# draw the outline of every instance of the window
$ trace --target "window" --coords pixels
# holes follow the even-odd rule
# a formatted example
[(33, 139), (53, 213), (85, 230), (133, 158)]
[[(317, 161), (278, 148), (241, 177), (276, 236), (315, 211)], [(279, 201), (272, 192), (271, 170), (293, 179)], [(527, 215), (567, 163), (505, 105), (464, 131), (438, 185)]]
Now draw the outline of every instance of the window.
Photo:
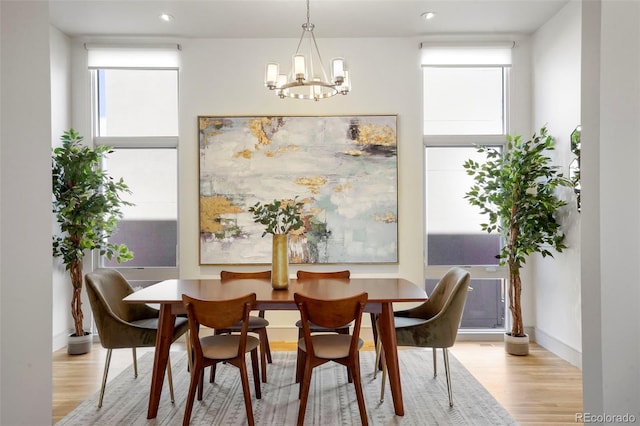
[(98, 135), (102, 137), (177, 136), (178, 125), (177, 70), (141, 70), (119, 69), (99, 69), (97, 72)]
[(505, 68), (480, 68), (426, 67), (423, 72), (424, 102), (424, 135), (499, 135), (504, 134), (504, 102), (503, 89), (505, 82)]
[(172, 49), (88, 47), (90, 69), (92, 74), (93, 124), (94, 143), (114, 147), (103, 165), (113, 177), (122, 177), (132, 192), (122, 197), (135, 205), (122, 208), (123, 216), (111, 238), (112, 242), (125, 244), (134, 252), (134, 260), (120, 264), (105, 258), (99, 258), (99, 266), (117, 268), (136, 286), (142, 286), (165, 279), (178, 277), (178, 210), (177, 206), (178, 194), (177, 154), (178, 138), (178, 83), (177, 50), (175, 44)]
[(108, 157), (104, 166), (112, 176), (122, 177), (132, 192), (122, 198), (135, 204), (123, 208), (123, 218), (119, 221), (117, 229), (111, 237), (111, 241), (126, 244), (134, 253), (134, 259), (120, 265), (113, 260), (103, 259), (103, 266), (110, 267), (137, 268), (152, 267), (177, 267), (177, 232), (177, 157), (175, 148), (160, 148), (130, 149), (115, 149)]
[(463, 168), (463, 163), (471, 158), (479, 162), (486, 160), (475, 149), (476, 144), (490, 145), (499, 148), (505, 143), (508, 126), (508, 103), (510, 60), (510, 46), (477, 45), (459, 46), (423, 46), (423, 75), (424, 135), (426, 178), (425, 259), (425, 285), (427, 292), (432, 291), (440, 277), (453, 265), (461, 266), (471, 271), (473, 277), (460, 329), (470, 331), (505, 330), (505, 269), (499, 266), (497, 257), (502, 243), (499, 235), (482, 232), (480, 225), (484, 220), (478, 209), (467, 202), (465, 194), (471, 186), (472, 179)]

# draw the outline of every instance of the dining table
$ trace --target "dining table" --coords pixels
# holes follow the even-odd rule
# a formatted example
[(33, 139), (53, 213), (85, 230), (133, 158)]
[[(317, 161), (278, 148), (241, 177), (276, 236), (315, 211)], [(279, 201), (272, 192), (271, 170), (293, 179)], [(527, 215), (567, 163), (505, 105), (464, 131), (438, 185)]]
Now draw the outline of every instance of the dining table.
[(149, 286), (126, 296), (123, 300), (127, 303), (159, 304), (159, 318), (148, 406), (147, 418), (152, 419), (157, 416), (166, 368), (169, 356), (176, 316), (186, 313), (182, 300), (182, 294), (205, 300), (222, 300), (235, 298), (250, 293), (256, 293), (256, 310), (297, 310), (293, 294), (298, 293), (314, 298), (327, 299), (344, 298), (364, 292), (368, 293), (368, 302), (365, 308), (365, 312), (378, 314), (378, 337), (381, 341), (386, 362), (392, 398), (396, 415), (403, 416), (404, 411), (393, 310), (393, 302), (420, 302), (428, 299), (424, 289), (403, 278), (353, 278), (347, 279), (313, 278), (311, 279), (290, 279), (287, 289), (274, 290), (269, 279), (249, 279), (227, 280), (223, 282), (219, 279), (170, 279)]

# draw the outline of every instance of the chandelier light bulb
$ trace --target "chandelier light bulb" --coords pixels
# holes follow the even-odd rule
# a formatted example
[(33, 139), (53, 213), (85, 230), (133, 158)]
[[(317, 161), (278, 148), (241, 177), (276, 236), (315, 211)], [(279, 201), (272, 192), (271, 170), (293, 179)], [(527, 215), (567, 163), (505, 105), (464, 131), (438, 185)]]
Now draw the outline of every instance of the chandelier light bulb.
[(298, 54), (293, 56), (293, 73), (297, 81), (301, 82), (307, 79), (307, 72), (305, 64), (305, 59), (304, 55)]
[(279, 64), (275, 63), (268, 63), (266, 67), (266, 73), (265, 84), (268, 88), (272, 90), (276, 88), (277, 84), (277, 80), (279, 75)]

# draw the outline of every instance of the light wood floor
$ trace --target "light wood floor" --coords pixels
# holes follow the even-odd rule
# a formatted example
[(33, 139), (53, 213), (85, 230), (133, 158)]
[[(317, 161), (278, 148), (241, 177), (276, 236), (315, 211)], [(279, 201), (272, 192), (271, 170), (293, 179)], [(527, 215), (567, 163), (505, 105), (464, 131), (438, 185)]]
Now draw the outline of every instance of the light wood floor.
[[(582, 412), (582, 377), (579, 369), (535, 344), (531, 345), (530, 355), (523, 357), (507, 355), (504, 351), (502, 342), (478, 342), (458, 341), (450, 351), (502, 405), (509, 411), (519, 424), (531, 426), (538, 425), (549, 425), (576, 424), (576, 413)], [(100, 389), (106, 350), (96, 343), (89, 354), (69, 356), (64, 348), (53, 353), (53, 420), (54, 424), (84, 400)], [(131, 351), (126, 349), (113, 350), (109, 378), (115, 377), (132, 362)], [(295, 351), (295, 342), (271, 342), (272, 350)], [(185, 349), (177, 343), (172, 346), (172, 351)], [(373, 351), (373, 346), (368, 342), (363, 349)], [(143, 352), (152, 349), (138, 349), (138, 358)]]

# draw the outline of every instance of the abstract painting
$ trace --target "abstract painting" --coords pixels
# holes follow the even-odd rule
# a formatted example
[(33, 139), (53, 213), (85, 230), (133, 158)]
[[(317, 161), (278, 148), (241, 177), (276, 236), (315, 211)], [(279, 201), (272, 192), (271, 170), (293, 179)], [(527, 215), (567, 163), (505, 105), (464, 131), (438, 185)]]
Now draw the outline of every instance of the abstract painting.
[(258, 203), (296, 199), (304, 202), (303, 216), (304, 226), (289, 235), (289, 260), (294, 264), (398, 263), (397, 158), (396, 115), (362, 115), (358, 116), (198, 116), (199, 134), (199, 170), (200, 264), (271, 264), (272, 235), (263, 236), (264, 226), (254, 222), (248, 208)]

